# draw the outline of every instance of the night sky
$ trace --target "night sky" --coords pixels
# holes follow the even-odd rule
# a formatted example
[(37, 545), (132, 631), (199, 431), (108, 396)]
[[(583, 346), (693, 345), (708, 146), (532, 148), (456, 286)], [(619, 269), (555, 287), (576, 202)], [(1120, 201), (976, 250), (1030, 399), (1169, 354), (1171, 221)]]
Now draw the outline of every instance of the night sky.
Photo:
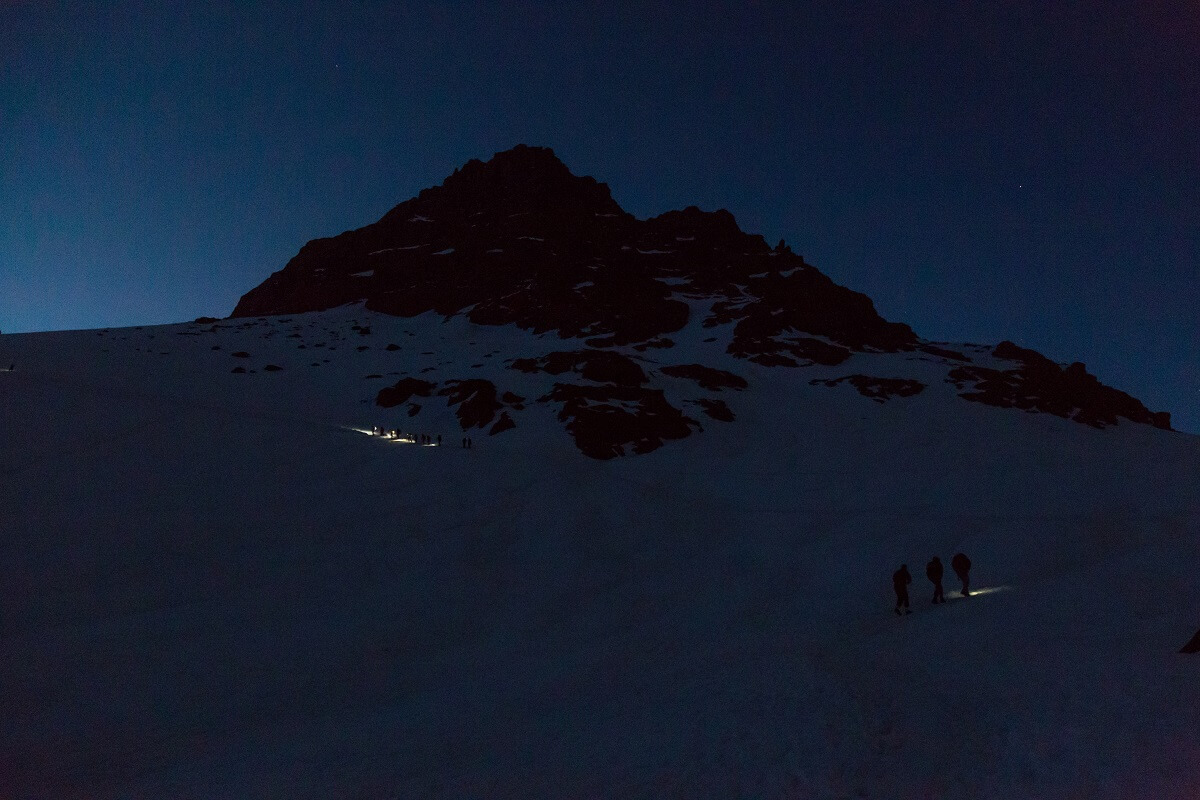
[(1200, 426), (1200, 4), (1138, 2), (920, 2), (627, 4), (601, 3), (370, 3), (206, 4), (84, 4), (0, 1), (0, 331), (11, 332), (165, 323), (230, 313), (239, 296), (285, 264), (306, 240), (365, 225), (466, 162), (521, 143), (550, 146), (573, 171), (607, 182), (620, 205), (641, 218), (688, 205), (732, 210), (744, 230), (787, 243), (835, 280), (870, 295), (881, 313), (931, 339), (993, 343), (1007, 338), (1061, 361), (1084, 361), (1100, 379), (1132, 393), (1188, 431)]

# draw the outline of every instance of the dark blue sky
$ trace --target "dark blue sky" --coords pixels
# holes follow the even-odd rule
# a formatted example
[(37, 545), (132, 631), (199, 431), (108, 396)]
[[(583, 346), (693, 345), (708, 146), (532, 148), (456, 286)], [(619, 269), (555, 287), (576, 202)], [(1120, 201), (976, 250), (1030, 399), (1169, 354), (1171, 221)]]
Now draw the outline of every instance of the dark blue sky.
[(1008, 338), (1062, 361), (1081, 360), (1099, 377), (1174, 415), (1177, 427), (1200, 432), (1200, 18), (1196, 3), (1062, 2), (630, 3), (452, 3), (122, 4), (32, 2), (0, 2), (0, 330), (7, 332), (162, 323), (229, 313), (240, 295), (285, 264), (306, 240), (366, 224), (463, 163), (522, 142), (552, 147), (574, 172), (608, 182), (617, 201), (640, 218), (691, 204), (732, 210), (744, 229), (788, 244), (836, 280), (871, 296), (881, 312), (929, 338), (993, 343)]

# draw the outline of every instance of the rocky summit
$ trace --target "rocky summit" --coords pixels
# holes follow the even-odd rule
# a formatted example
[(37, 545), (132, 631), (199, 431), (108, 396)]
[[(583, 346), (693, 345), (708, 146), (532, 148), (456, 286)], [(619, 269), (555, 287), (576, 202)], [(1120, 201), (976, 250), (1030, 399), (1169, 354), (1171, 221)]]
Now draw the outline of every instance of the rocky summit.
[[(310, 242), (281, 270), (242, 297), (231, 316), (252, 317), (322, 311), (353, 303), (399, 318), (433, 313), (447, 319), (461, 316), (475, 325), (514, 326), (535, 335), (554, 334), (571, 345), (550, 353), (505, 352), (510, 369), (557, 376), (552, 388), (528, 403), (551, 405), (585, 454), (600, 458), (647, 451), (701, 429), (699, 423), (665, 398), (657, 380), (686, 382), (698, 396), (685, 400), (713, 420), (734, 421), (738, 409), (711, 395), (729, 382), (746, 383), (728, 367), (728, 359), (781, 368), (843, 365), (856, 354), (893, 353), (947, 365), (945, 378), (965, 400), (1061, 416), (1098, 427), (1116, 424), (1119, 418), (1170, 429), (1168, 414), (1150, 412), (1139, 400), (1099, 382), (1078, 363), (1065, 367), (1009, 342), (967, 353), (921, 340), (908, 325), (882, 319), (867, 296), (837, 284), (781, 242), (773, 248), (760, 236), (743, 232), (727, 210), (705, 212), (693, 206), (640, 221), (620, 208), (603, 182), (575, 175), (547, 148), (520, 145), (484, 161), (472, 160), (441, 183), (398, 205), (372, 225)], [(428, 392), (469, 409), (463, 418), (497, 433), (516, 428), (527, 401), (486, 380), (447, 375), (443, 381), (429, 383)], [(848, 369), (847, 374), (808, 381), (815, 386), (835, 387), (845, 382), (876, 402), (919, 393), (926, 384), (908, 377), (864, 375)], [(717, 344), (721, 364), (670, 357), (680, 337)], [(397, 385), (380, 392), (376, 404), (386, 408), (413, 393), (408, 374)], [(978, 364), (980, 353), (996, 362)]]
[(376, 223), (335, 237), (311, 241), (279, 272), (241, 298), (232, 316), (239, 317), (324, 310), (354, 301), (365, 301), (368, 309), (407, 317), (430, 311), (447, 316), (464, 313), (476, 324), (513, 324), (536, 332), (553, 331), (564, 337), (588, 337), (589, 347), (647, 342), (682, 329), (690, 320), (686, 297), (711, 301), (703, 326), (737, 322), (729, 352), (763, 363), (789, 366), (844, 357), (850, 349), (896, 350), (913, 347), (917, 339), (909, 327), (882, 320), (867, 297), (837, 285), (783, 245), (773, 249), (760, 236), (743, 233), (728, 211), (702, 212), (694, 206), (641, 221), (620, 209), (603, 183), (573, 175), (550, 149), (520, 146), (485, 161), (472, 160), (445, 181), (394, 208)]

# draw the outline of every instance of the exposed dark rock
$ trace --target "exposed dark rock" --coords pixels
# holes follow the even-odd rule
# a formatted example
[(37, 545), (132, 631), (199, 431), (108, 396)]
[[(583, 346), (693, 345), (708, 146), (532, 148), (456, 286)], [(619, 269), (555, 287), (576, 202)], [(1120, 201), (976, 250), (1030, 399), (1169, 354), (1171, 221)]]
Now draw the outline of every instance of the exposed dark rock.
[(239, 358), (250, 358), (250, 353), (243, 351), (239, 351), (231, 354), (232, 357)]
[(540, 367), (538, 359), (532, 358), (517, 358), (510, 364), (510, 368), (523, 372), (530, 373), (534, 373), (539, 371)]
[(580, 357), (572, 368), (580, 372), (585, 379), (603, 383), (612, 383), (620, 385), (640, 385), (646, 382), (647, 378), (641, 367), (630, 358), (611, 352), (593, 352), (583, 351)]
[(686, 437), (696, 423), (667, 402), (662, 391), (633, 386), (558, 384), (540, 402), (559, 402), (563, 404), (558, 419), (566, 423), (566, 430), (573, 436), (580, 451), (593, 458), (604, 459), (625, 455), (627, 445), (634, 453), (643, 454), (655, 450), (668, 440)]
[(1200, 652), (1200, 631), (1197, 632), (1190, 641), (1181, 648), (1179, 652), (1181, 653), (1190, 654)]
[(882, 378), (856, 374), (833, 379), (817, 379), (810, 381), (810, 385), (822, 385), (833, 387), (845, 381), (850, 383), (863, 395), (881, 403), (885, 402), (895, 396), (906, 397), (918, 394), (925, 388), (925, 384), (915, 380), (894, 378)]
[(509, 366), (510, 369), (516, 369), (517, 372), (527, 372), (531, 373), (538, 372), (541, 367), (538, 362), (538, 359), (513, 359)]
[(507, 411), (502, 411), (497, 421), (489, 431), (489, 435), (495, 435), (507, 430), (515, 428), (516, 424)]
[(220, 321), (216, 318), (206, 316), (202, 316), (194, 319), (194, 324), (213, 324)]
[(992, 352), (992, 356), (1008, 360), (1017, 360), (1038, 363), (1049, 360), (1035, 350), (1021, 347), (1010, 341), (1006, 340), (998, 344)]
[(788, 337), (778, 338), (773, 334), (768, 336), (764, 330), (755, 331), (753, 322), (744, 328), (747, 321), (743, 320), (735, 328), (733, 340), (727, 350), (732, 354), (768, 366), (793, 366), (818, 364), (829, 366), (835, 366), (849, 359), (852, 354), (848, 348), (807, 337)]
[(389, 343), (384, 349), (387, 351), (396, 351), (401, 349), (400, 346), (393, 343)]
[(917, 344), (917, 349), (926, 353), (947, 359), (962, 361), (970, 363), (972, 359), (960, 352), (939, 347), (926, 343)]
[(698, 364), (664, 366), (660, 369), (662, 373), (669, 376), (694, 380), (703, 388), (712, 391), (718, 391), (724, 388), (745, 389), (749, 385), (745, 379), (726, 371), (708, 367)]
[(814, 364), (829, 366), (834, 366), (842, 363), (850, 357), (851, 353), (848, 349), (835, 345), (831, 345), (820, 340), (809, 338), (803, 338), (790, 343), (785, 347), (789, 352)]
[[(868, 297), (838, 285), (797, 256), (779, 255), (771, 259), (765, 275), (747, 277), (744, 289), (726, 293), (727, 298), (714, 304), (712, 315), (703, 322), (708, 327), (737, 320), (728, 352), (742, 358), (771, 353), (786, 353), (814, 363), (838, 363), (850, 354), (845, 349), (890, 352), (913, 349), (918, 339), (908, 326), (886, 321), (878, 315)], [(843, 347), (835, 349), (832, 345), (810, 338), (795, 340), (798, 333), (821, 335)]]
[(283, 368), (277, 365), (272, 364), (268, 364), (263, 367), (263, 371), (272, 372), (281, 371)]
[(588, 351), (554, 352), (538, 359), (515, 359), (510, 367), (517, 370), (530, 373), (540, 371), (553, 375), (560, 375), (566, 372), (576, 372), (586, 379), (597, 382), (633, 386), (644, 384), (648, 380), (641, 367), (629, 357), (610, 351)]
[(421, 410), (422, 406), (417, 403), (413, 402), (408, 404), (407, 408), (407, 412), (408, 416), (413, 417), (417, 415)]
[(483, 379), (449, 380), (443, 389), (438, 391), (438, 396), (447, 396), (450, 407), (457, 405), (456, 414), (464, 430), (474, 427), (484, 427), (492, 421), (503, 406), (497, 401), (497, 391), (493, 382)]
[(748, 359), (754, 362), (766, 366), (780, 366), (795, 367), (800, 366), (793, 358), (772, 352), (770, 353), (764, 353), (753, 356)]
[(725, 402), (717, 399), (707, 398), (702, 398), (697, 401), (706, 415), (716, 420), (726, 422), (733, 422), (736, 418)]
[(1125, 393), (1101, 383), (1078, 362), (1062, 368), (1038, 352), (1004, 341), (991, 352), (998, 358), (1020, 362), (1020, 368), (1000, 370), (974, 366), (953, 368), (946, 378), (961, 390), (970, 387), (973, 391), (959, 391), (962, 398), (995, 406), (1048, 413), (1100, 428), (1117, 424), (1119, 417), (1170, 431), (1170, 418), (1167, 412), (1151, 412), (1139, 401)]
[(231, 372), (235, 374), (244, 374), (247, 372), (246, 368), (240, 366), (232, 369)]
[(405, 403), (413, 395), (429, 397), (437, 384), (415, 378), (407, 377), (400, 380), (392, 386), (381, 389), (376, 398), (376, 405), (385, 408), (393, 407)]

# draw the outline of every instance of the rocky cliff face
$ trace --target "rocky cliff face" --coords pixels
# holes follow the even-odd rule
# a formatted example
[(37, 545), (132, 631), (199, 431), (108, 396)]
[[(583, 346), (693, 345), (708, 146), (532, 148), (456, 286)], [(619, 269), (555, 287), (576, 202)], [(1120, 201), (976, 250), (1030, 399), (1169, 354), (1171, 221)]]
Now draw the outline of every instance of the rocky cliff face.
[(867, 297), (837, 285), (786, 248), (771, 249), (761, 237), (742, 232), (728, 211), (704, 212), (692, 207), (639, 222), (614, 202), (606, 185), (572, 174), (549, 149), (519, 146), (484, 163), (473, 160), (437, 186), (394, 208), (376, 223), (332, 238), (310, 241), (286, 267), (240, 299), (233, 317), (319, 311), (362, 299), (369, 309), (407, 317), (430, 311), (447, 316), (463, 313), (478, 324), (514, 324), (535, 332), (555, 331), (564, 337), (589, 337), (593, 346), (642, 343), (681, 329), (689, 320), (689, 307), (678, 296), (711, 300), (711, 311), (701, 324), (738, 323), (730, 350), (762, 363), (793, 365), (839, 357), (843, 350), (825, 347), (802, 334), (822, 335), (843, 348), (893, 351), (914, 347), (917, 338), (907, 326), (882, 320)]
[[(770, 367), (837, 366), (858, 353), (904, 353), (950, 366), (946, 378), (968, 400), (1059, 415), (1098, 427), (1117, 423), (1118, 417), (1169, 429), (1168, 415), (1152, 413), (1131, 396), (1099, 383), (1078, 364), (1063, 369), (1038, 354), (1004, 343), (988, 356), (1020, 365), (1009, 369), (978, 365), (963, 353), (921, 341), (908, 325), (882, 319), (867, 296), (838, 285), (781, 243), (773, 249), (760, 236), (744, 233), (728, 211), (703, 212), (694, 206), (640, 221), (618, 207), (605, 184), (575, 175), (548, 149), (521, 145), (483, 162), (473, 159), (442, 183), (393, 208), (376, 223), (332, 237), (311, 241), (281, 270), (241, 298), (233, 317), (293, 314), (364, 302), (367, 309), (405, 318), (431, 312), (484, 325), (515, 325), (534, 334), (552, 332), (581, 346), (539, 361), (511, 352), (512, 368), (561, 375), (554, 391), (536, 401), (557, 404), (562, 421), (588, 454), (600, 457), (647, 451), (700, 427), (642, 381), (636, 353), (668, 351), (684, 328), (710, 329), (727, 356)], [(925, 384), (903, 378), (850, 374), (809, 383), (833, 387), (845, 380), (876, 402), (919, 393)], [(663, 365), (662, 375), (710, 381), (718, 364)], [(699, 407), (711, 418), (731, 422), (736, 414), (724, 401), (706, 397)], [(504, 413), (493, 434), (513, 427), (501, 401), (491, 398), (485, 416)], [(378, 402), (387, 406), (412, 388), (399, 386)]]

